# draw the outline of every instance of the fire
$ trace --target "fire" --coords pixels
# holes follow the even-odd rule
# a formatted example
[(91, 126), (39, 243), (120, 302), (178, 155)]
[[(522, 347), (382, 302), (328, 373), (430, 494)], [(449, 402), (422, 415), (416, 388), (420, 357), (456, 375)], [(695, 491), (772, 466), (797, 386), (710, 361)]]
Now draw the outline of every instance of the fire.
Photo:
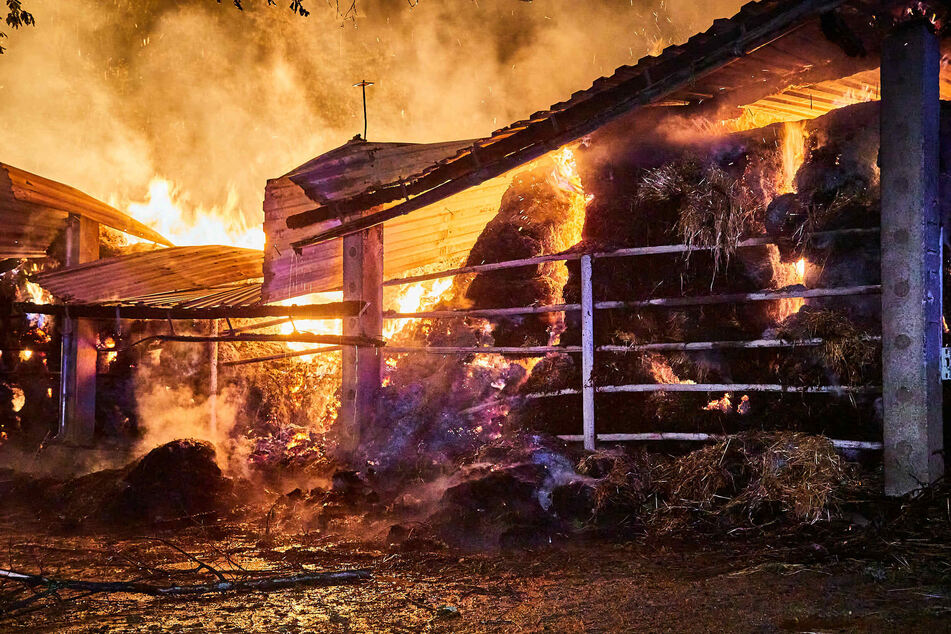
[[(263, 226), (253, 226), (248, 224), (244, 215), (237, 207), (237, 194), (233, 191), (229, 192), (225, 205), (220, 208), (216, 206), (209, 209), (189, 205), (187, 196), (179, 193), (172, 182), (159, 178), (153, 178), (149, 185), (148, 200), (143, 203), (133, 202), (126, 205), (129, 215), (148, 225), (177, 245), (199, 245), (216, 244), (263, 249), (265, 241)], [(129, 242), (135, 242), (136, 238), (129, 238)]]
[(310, 442), (311, 438), (308, 432), (301, 431), (294, 434), (288, 441), (286, 446), (287, 450), (293, 450), (300, 446)]
[[(794, 263), (783, 265), (785, 270), (782, 282), (782, 286), (801, 285), (805, 285), (806, 263), (805, 258), (801, 258)], [(790, 315), (797, 313), (805, 303), (804, 298), (788, 298), (779, 300), (779, 308), (776, 316), (778, 321), (781, 321)]]
[(656, 383), (665, 384), (694, 384), (695, 382), (691, 380), (681, 380), (665, 360), (659, 356), (653, 356), (650, 360), (650, 372)]
[[(17, 290), (18, 301), (27, 301), (36, 304), (48, 304), (52, 302), (52, 298), (51, 294), (34, 282), (29, 281), (25, 281), (21, 291), (19, 287)], [(27, 314), (27, 318), (31, 325), (35, 326), (39, 332), (46, 328), (49, 320), (49, 316), (41, 314)]]
[(552, 159), (554, 166), (550, 175), (551, 182), (570, 197), (570, 216), (566, 224), (559, 236), (559, 243), (557, 247), (562, 250), (569, 248), (582, 240), (582, 231), (585, 221), (587, 204), (593, 199), (593, 195), (586, 195), (581, 180), (573, 150), (567, 146), (552, 155)]
[(25, 362), (30, 360), (33, 356), (34, 352), (29, 349), (24, 349), (19, 351), (19, 358), (21, 362)]
[(719, 411), (723, 413), (729, 413), (732, 411), (731, 394), (726, 392), (721, 399), (710, 401), (703, 409), (707, 411)]
[[(731, 399), (731, 393), (725, 393), (721, 399), (716, 399), (709, 402), (703, 409), (706, 411), (718, 411), (724, 414), (728, 414), (733, 411), (733, 407)], [(737, 414), (742, 415), (748, 414), (750, 409), (750, 400), (748, 395), (743, 395), (735, 410)]]
[[(453, 281), (451, 276), (404, 286), (396, 300), (397, 311), (403, 313), (421, 312), (429, 310), (436, 306), (447, 292), (451, 289)], [(402, 320), (389, 320), (384, 327), (384, 337), (390, 339), (414, 320), (408, 319)]]
[(791, 121), (783, 123), (783, 139), (781, 148), (782, 160), (782, 170), (781, 179), (776, 190), (781, 194), (794, 192), (794, 179), (805, 158), (805, 143), (806, 135), (804, 121)]
[(108, 336), (103, 339), (100, 339), (98, 343), (98, 348), (101, 350), (106, 351), (104, 357), (104, 361), (107, 367), (117, 358), (117, 351), (113, 350), (116, 346), (115, 338)]

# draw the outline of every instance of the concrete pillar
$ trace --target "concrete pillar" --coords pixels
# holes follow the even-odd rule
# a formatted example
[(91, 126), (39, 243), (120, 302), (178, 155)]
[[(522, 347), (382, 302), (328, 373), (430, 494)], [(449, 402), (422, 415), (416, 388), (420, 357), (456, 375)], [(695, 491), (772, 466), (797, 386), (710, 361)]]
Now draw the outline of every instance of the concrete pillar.
[(899, 26), (883, 43), (881, 70), (881, 204), (883, 381), (885, 490), (888, 495), (903, 495), (943, 475), (942, 444), (942, 399), (939, 358), (941, 343), (941, 304), (940, 221), (938, 203), (939, 87), (939, 44), (929, 23), (915, 21)]
[[(343, 299), (365, 301), (368, 305), (360, 316), (343, 319), (343, 335), (359, 335), (376, 338), (382, 338), (383, 326), (382, 308), (383, 300), (383, 227), (378, 226), (343, 238)], [(344, 455), (352, 456), (360, 442), (362, 429), (373, 423), (377, 411), (378, 395), (382, 378), (382, 356), (378, 348), (345, 346), (342, 352), (342, 391), (338, 422), (339, 449)]]
[[(95, 416), (97, 344), (97, 330), (93, 321), (86, 319), (70, 319), (63, 319), (62, 332), (60, 391), (60, 416), (58, 440), (72, 444), (89, 446), (93, 443), (95, 431)], [(99, 259), (99, 223), (80, 216), (70, 215), (67, 220), (66, 239), (66, 266), (72, 266)]]

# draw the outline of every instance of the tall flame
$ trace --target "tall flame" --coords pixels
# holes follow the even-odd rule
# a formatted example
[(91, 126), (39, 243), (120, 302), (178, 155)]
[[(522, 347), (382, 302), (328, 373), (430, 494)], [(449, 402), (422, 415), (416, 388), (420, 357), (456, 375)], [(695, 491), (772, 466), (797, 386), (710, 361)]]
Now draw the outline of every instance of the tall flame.
[(151, 227), (178, 246), (216, 244), (263, 249), (265, 238), (262, 225), (250, 225), (237, 205), (237, 194), (231, 190), (223, 207), (213, 207), (209, 209), (189, 205), (187, 196), (180, 193), (172, 182), (156, 177), (150, 181), (147, 203), (131, 202), (127, 207), (129, 215)]
[(781, 147), (782, 165), (781, 179), (778, 185), (778, 194), (792, 193), (794, 189), (794, 179), (805, 158), (805, 143), (806, 135), (804, 121), (791, 121), (783, 123), (783, 138)]

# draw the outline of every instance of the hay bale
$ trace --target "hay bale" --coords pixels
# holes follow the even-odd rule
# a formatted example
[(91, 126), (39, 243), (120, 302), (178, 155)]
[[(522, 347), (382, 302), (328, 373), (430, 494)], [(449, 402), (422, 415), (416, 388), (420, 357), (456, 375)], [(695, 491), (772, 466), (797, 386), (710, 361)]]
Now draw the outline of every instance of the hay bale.
[(858, 327), (845, 313), (803, 306), (797, 313), (787, 318), (778, 329), (776, 337), (789, 341), (813, 338), (823, 338), (823, 343), (818, 346), (792, 350), (781, 359), (779, 371), (780, 379), (786, 385), (807, 386), (827, 384), (844, 385), (867, 385), (880, 377), (880, 343), (869, 338), (870, 332)]
[[(713, 249), (713, 278), (727, 264), (741, 238), (750, 231), (757, 208), (746, 203), (734, 179), (715, 163), (703, 163), (694, 159), (668, 163), (644, 173), (637, 195), (642, 203), (663, 204), (676, 209), (678, 218), (673, 231), (682, 243), (692, 247), (709, 247)], [(689, 259), (691, 253), (687, 250), (684, 259)]]

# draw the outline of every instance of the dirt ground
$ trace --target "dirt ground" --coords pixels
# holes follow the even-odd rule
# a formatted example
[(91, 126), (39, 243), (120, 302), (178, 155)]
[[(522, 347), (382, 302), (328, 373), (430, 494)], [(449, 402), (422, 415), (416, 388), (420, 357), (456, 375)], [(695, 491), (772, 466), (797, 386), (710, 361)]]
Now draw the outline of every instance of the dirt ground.
[[(798, 540), (794, 546), (777, 539), (735, 537), (678, 541), (641, 538), (626, 542), (578, 537), (540, 549), (475, 554), (456, 552), (422, 544), (415, 551), (314, 535), (266, 535), (264, 523), (221, 522), (206, 526), (122, 534), (68, 535), (49, 523), (25, 520), (22, 513), (0, 512), (0, 558), (4, 567), (61, 578), (197, 583), (213, 580), (205, 571), (186, 571), (195, 565), (181, 550), (222, 570), (240, 570), (239, 575), (361, 568), (371, 571), (373, 580), (355, 585), (322, 588), (300, 587), (281, 591), (208, 595), (186, 599), (62, 592), (35, 602), (14, 616), (0, 614), (0, 631), (105, 632), (194, 631), (249, 632), (614, 632), (618, 631), (685, 632), (720, 630), (731, 632), (840, 632), (863, 631), (934, 632), (951, 630), (951, 562), (938, 558), (920, 562), (901, 555), (879, 562), (828, 555), (823, 547)], [(0, 593), (18, 590), (8, 583), (0, 586)]]

